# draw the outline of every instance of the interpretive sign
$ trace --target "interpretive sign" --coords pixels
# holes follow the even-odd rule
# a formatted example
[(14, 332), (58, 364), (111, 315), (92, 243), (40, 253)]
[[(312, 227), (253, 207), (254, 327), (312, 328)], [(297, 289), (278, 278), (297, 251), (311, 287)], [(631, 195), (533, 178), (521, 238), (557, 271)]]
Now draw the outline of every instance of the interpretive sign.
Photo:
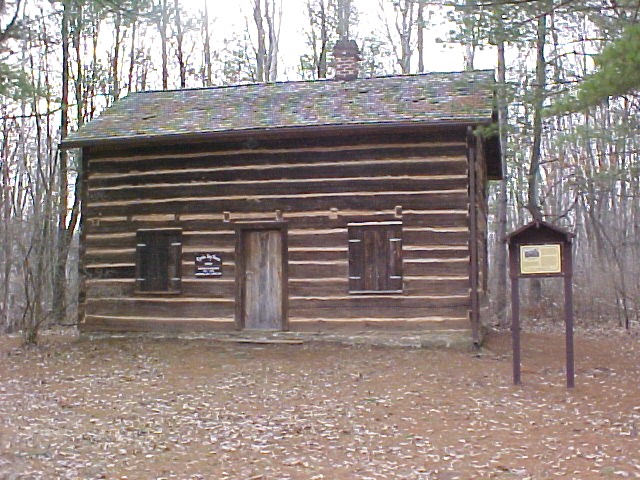
[(520, 351), (520, 320), (519, 279), (527, 279), (553, 277), (560, 277), (564, 278), (565, 313), (566, 367), (567, 387), (574, 387), (573, 314), (572, 287), (572, 239), (574, 235), (553, 225), (540, 221), (534, 221), (509, 234), (505, 239), (508, 244), (511, 282), (512, 306), (513, 379), (515, 384), (521, 384)]
[(544, 244), (542, 245), (520, 245), (520, 274), (524, 275), (533, 274), (559, 274), (562, 272), (561, 253), (561, 244)]
[(221, 254), (217, 253), (195, 253), (195, 277), (211, 277), (222, 276), (222, 261)]

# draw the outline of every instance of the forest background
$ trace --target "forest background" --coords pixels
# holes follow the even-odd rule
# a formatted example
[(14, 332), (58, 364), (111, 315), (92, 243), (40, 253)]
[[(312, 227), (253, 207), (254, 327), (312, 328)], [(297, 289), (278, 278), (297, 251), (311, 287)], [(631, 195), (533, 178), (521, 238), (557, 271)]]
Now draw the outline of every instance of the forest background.
[[(508, 326), (505, 234), (532, 219), (542, 219), (576, 233), (574, 250), (576, 319), (584, 324), (613, 323), (628, 329), (638, 324), (640, 309), (640, 175), (638, 126), (639, 98), (635, 89), (640, 83), (640, 0), (239, 0), (235, 2), (171, 0), (0, 0), (0, 330), (23, 332), (26, 341), (34, 342), (42, 325), (75, 324), (78, 275), (76, 268), (79, 199), (75, 192), (79, 166), (77, 153), (58, 150), (60, 140), (129, 92), (156, 89), (203, 87), (244, 83), (331, 78), (331, 49), (339, 37), (355, 39), (362, 51), (361, 77), (446, 70), (496, 67), (502, 143), (507, 170), (505, 180), (491, 185), (489, 218), (491, 305), (496, 326)], [(531, 281), (527, 298), (532, 317), (561, 317), (559, 279)]]

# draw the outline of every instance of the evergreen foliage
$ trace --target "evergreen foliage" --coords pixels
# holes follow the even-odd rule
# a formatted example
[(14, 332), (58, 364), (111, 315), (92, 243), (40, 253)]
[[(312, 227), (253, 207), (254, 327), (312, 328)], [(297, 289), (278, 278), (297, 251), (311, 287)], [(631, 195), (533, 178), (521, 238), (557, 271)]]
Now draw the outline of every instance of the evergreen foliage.
[(620, 38), (606, 46), (601, 53), (594, 57), (596, 72), (586, 78), (580, 85), (575, 95), (562, 98), (551, 110), (551, 113), (563, 113), (579, 111), (589, 107), (597, 105), (605, 101), (610, 97), (622, 96), (640, 88), (640, 24), (631, 24), (625, 29)]
[(6, 63), (0, 63), (0, 97), (6, 97), (14, 100), (18, 100), (21, 98), (30, 96), (32, 92), (31, 83), (25, 73)]

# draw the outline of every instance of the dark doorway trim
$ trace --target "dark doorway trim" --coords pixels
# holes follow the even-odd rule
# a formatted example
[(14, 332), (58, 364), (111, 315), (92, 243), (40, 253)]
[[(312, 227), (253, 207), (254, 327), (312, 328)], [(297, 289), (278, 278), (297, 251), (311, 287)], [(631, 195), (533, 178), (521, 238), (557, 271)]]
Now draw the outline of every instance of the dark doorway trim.
[(235, 250), (236, 254), (235, 285), (235, 318), (236, 328), (241, 331), (245, 326), (246, 275), (244, 233), (249, 231), (268, 230), (280, 230), (281, 240), (282, 282), (282, 330), (289, 330), (288, 309), (288, 227), (287, 222), (279, 221), (260, 221), (258, 222), (237, 222), (234, 224), (236, 232), (236, 243)]

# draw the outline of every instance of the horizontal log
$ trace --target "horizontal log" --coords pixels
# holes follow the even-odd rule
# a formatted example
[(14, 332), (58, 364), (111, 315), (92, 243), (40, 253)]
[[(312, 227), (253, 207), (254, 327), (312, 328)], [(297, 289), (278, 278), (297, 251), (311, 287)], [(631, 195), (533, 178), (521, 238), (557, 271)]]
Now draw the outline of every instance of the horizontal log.
[[(86, 253), (84, 257), (85, 267), (89, 269), (102, 268), (113, 268), (135, 266), (136, 262), (136, 250), (132, 248), (130, 249), (106, 250), (102, 249), (87, 249)], [(184, 269), (183, 274), (195, 268), (195, 257), (196, 253), (192, 251), (182, 251), (182, 264)], [(235, 260), (235, 253), (231, 251), (221, 253), (222, 259), (222, 268), (233, 268)], [(215, 249), (202, 247), (202, 251), (216, 252)]]
[(281, 181), (214, 182), (210, 183), (193, 182), (188, 184), (138, 186), (108, 190), (102, 189), (90, 189), (88, 193), (88, 203), (97, 205), (140, 200), (150, 203), (154, 199), (178, 199), (187, 192), (190, 198), (202, 197), (211, 199), (213, 193), (218, 198), (232, 197), (240, 191), (247, 200), (272, 195), (279, 197), (286, 195), (288, 199), (297, 196), (305, 197), (311, 194), (363, 193), (378, 192), (435, 192), (442, 191), (449, 192), (466, 188), (467, 183), (465, 175), (439, 179), (428, 177), (413, 177), (407, 176), (381, 177), (364, 179), (356, 178), (309, 180), (305, 181), (299, 180), (289, 182)]
[(465, 277), (460, 279), (424, 280), (404, 280), (404, 293), (409, 296), (420, 295), (464, 295), (468, 296), (470, 285), (469, 279)]
[[(403, 248), (414, 246), (426, 247), (449, 246), (457, 247), (457, 251), (461, 251), (458, 249), (466, 248), (468, 236), (468, 232), (453, 232), (430, 230), (421, 230), (417, 231), (403, 232)], [(325, 231), (319, 231), (315, 233), (307, 235), (296, 233), (290, 233), (288, 237), (288, 243), (291, 248), (337, 247), (342, 247), (348, 244), (348, 235), (346, 229), (328, 229)]]
[(461, 276), (468, 275), (469, 269), (469, 262), (449, 262), (433, 263), (413, 263), (403, 262), (403, 273), (408, 276), (417, 276), (456, 275)]
[(339, 261), (346, 262), (348, 259), (348, 249), (345, 245), (344, 249), (338, 247), (327, 250), (319, 250), (320, 246), (315, 249), (305, 249), (298, 247), (293, 251), (289, 250), (288, 255), (289, 264), (296, 262), (316, 262)]
[(169, 317), (161, 318), (156, 316), (146, 317), (103, 315), (87, 315), (84, 322), (80, 324), (80, 330), (85, 333), (96, 332), (146, 332), (173, 333), (223, 331), (232, 331), (236, 329), (233, 317), (207, 318), (200, 319)]
[(139, 316), (176, 317), (186, 318), (233, 317), (234, 313), (234, 301), (224, 298), (220, 299), (202, 298), (185, 298), (177, 295), (175, 298), (101, 298), (87, 299), (86, 310), (87, 315)]
[[(181, 285), (181, 295), (187, 297), (214, 298), (225, 298), (231, 301), (235, 298), (235, 278), (227, 276), (225, 277), (207, 277), (183, 278)], [(469, 287), (469, 281), (467, 277), (459, 278), (435, 277), (439, 279), (405, 279), (403, 293), (408, 296), (441, 295), (468, 295)], [(349, 289), (347, 277), (333, 277), (313, 279), (290, 279), (289, 284), (289, 296), (294, 297), (327, 296), (347, 296)], [(120, 297), (131, 297), (135, 293), (136, 285), (134, 278), (124, 279), (89, 279), (86, 283), (87, 298)]]
[[(219, 241), (210, 237), (216, 232), (221, 234), (220, 240), (226, 245), (233, 245), (234, 227), (235, 221), (262, 221), (275, 219), (275, 211), (267, 215), (263, 212), (241, 214), (231, 211), (231, 222), (222, 221), (223, 216), (221, 211), (219, 214), (186, 214), (168, 222), (164, 221), (136, 220), (136, 217), (143, 218), (150, 216), (134, 216), (130, 221), (123, 217), (121, 221), (103, 223), (101, 218), (99, 224), (87, 226), (87, 246), (122, 248), (135, 242), (137, 228), (182, 228), (184, 237), (182, 242), (187, 246), (204, 242), (209, 243)], [(316, 229), (322, 227), (345, 228), (349, 222), (402, 221), (404, 228), (417, 227), (466, 227), (468, 222), (466, 210), (426, 210), (411, 212), (404, 211), (402, 217), (395, 216), (392, 208), (386, 212), (366, 211), (338, 211), (338, 218), (332, 219), (330, 210), (309, 212), (299, 211), (284, 213), (283, 218), (291, 230), (309, 228)], [(195, 232), (208, 232), (202, 235)], [(205, 234), (207, 238), (199, 238)]]
[[(347, 333), (354, 331), (371, 330), (409, 331), (416, 332), (470, 331), (469, 321), (465, 318), (456, 318), (432, 316), (400, 318), (392, 317), (368, 319), (344, 317), (322, 319), (303, 317), (290, 317), (290, 330), (301, 332), (309, 331), (329, 333), (343, 331)], [(154, 317), (87, 316), (85, 322), (80, 325), (81, 330), (86, 333), (95, 332), (138, 332), (183, 333), (230, 332), (236, 330), (235, 322), (231, 318), (205, 319), (171, 318), (161, 319)]]
[(85, 264), (83, 270), (86, 278), (91, 279), (131, 279), (135, 278), (135, 264), (123, 264), (107, 266), (102, 266), (96, 265), (94, 266), (87, 264), (85, 259)]
[(137, 153), (133, 149), (120, 156), (107, 156), (100, 158), (94, 155), (89, 160), (89, 171), (97, 173), (114, 173), (150, 169), (166, 170), (180, 168), (187, 164), (192, 168), (207, 168), (215, 165), (226, 168), (242, 165), (252, 165), (271, 164), (280, 165), (289, 163), (302, 164), (315, 163), (319, 164), (339, 161), (348, 162), (357, 162), (381, 159), (444, 157), (448, 156), (461, 157), (466, 155), (466, 145), (463, 139), (450, 141), (385, 143), (373, 142), (367, 145), (311, 146), (305, 145), (283, 148), (269, 148), (253, 150), (245, 149), (220, 150), (191, 148), (187, 151), (169, 153), (171, 149), (155, 153), (149, 151)]
[(339, 277), (348, 278), (348, 261), (344, 261), (340, 263), (318, 264), (309, 263), (305, 264), (289, 264), (288, 268), (289, 278), (293, 279), (300, 278), (308, 278)]
[[(445, 278), (441, 280), (404, 280), (403, 294), (407, 296), (421, 296), (464, 295), (469, 296), (469, 278), (453, 279), (453, 280)], [(294, 297), (333, 296), (346, 296), (349, 292), (348, 278), (340, 278), (327, 282), (322, 280), (306, 279), (302, 281), (292, 282), (289, 283), (289, 296)]]
[(469, 254), (468, 248), (465, 245), (456, 249), (442, 249), (426, 247), (415, 247), (415, 249), (409, 249), (410, 245), (403, 248), (403, 257), (404, 261), (418, 259), (435, 259), (442, 260), (466, 258)]
[[(149, 220), (153, 217), (161, 217), (165, 215), (134, 215), (130, 217), (88, 217), (85, 229), (90, 241), (105, 239), (116, 241), (135, 237), (136, 229), (145, 229), (180, 228), (187, 233), (195, 231), (227, 231), (232, 235), (235, 222), (274, 220), (276, 212), (230, 212), (231, 221), (223, 221), (223, 213), (211, 214), (199, 214), (189, 213), (181, 215), (171, 215), (172, 221)], [(468, 225), (467, 210), (404, 210), (401, 217), (394, 215), (395, 207), (391, 207), (385, 211), (365, 210), (339, 210), (335, 213), (329, 210), (296, 211), (282, 212), (283, 219), (292, 228), (316, 228), (324, 226), (345, 227), (350, 222), (402, 221), (405, 226), (459, 227)], [(298, 209), (307, 206), (301, 204)]]
[[(348, 258), (348, 249), (346, 239), (341, 246), (330, 247), (306, 246), (291, 246), (288, 255), (290, 264), (320, 264), (328, 262), (346, 262)], [(105, 269), (110, 265), (123, 264), (134, 265), (136, 260), (136, 247), (111, 249), (88, 246), (85, 252), (85, 263), (88, 268), (93, 268), (97, 265), (102, 265)], [(443, 250), (423, 248), (419, 250), (403, 250), (404, 263), (444, 263), (449, 261), (456, 262), (468, 262), (468, 251), (464, 246), (459, 249), (449, 249)], [(188, 272), (193, 266), (196, 254), (203, 252), (214, 252), (221, 255), (223, 262), (223, 266), (232, 267), (235, 262), (235, 247), (221, 247), (217, 245), (203, 242), (199, 245), (184, 247), (182, 251), (182, 261)], [(293, 234), (292, 238), (295, 244), (307, 244), (302, 240), (298, 240), (302, 235)], [(454, 234), (450, 234), (453, 239), (458, 239)], [(331, 236), (336, 234), (325, 234)], [(323, 235), (319, 233), (315, 235)]]
[(466, 318), (432, 317), (398, 318), (393, 317), (387, 318), (375, 318), (366, 320), (359, 318), (331, 318), (323, 319), (300, 317), (290, 317), (290, 330), (297, 332), (311, 332), (342, 333), (347, 334), (365, 331), (391, 331), (400, 333), (409, 331), (413, 333), (422, 332), (426, 333), (430, 332), (437, 333), (456, 331), (461, 332), (468, 331), (471, 340), (470, 321)]
[[(351, 198), (372, 199), (369, 197), (400, 197), (405, 196), (409, 198), (419, 196), (431, 199), (454, 197), (466, 198), (466, 191), (462, 189), (429, 191), (398, 190), (388, 191), (377, 191), (373, 192), (364, 190), (360, 191), (351, 189), (344, 192), (316, 192), (292, 194), (282, 193), (272, 193), (249, 196), (244, 194), (239, 195), (235, 189), (232, 194), (211, 196), (203, 195), (190, 195), (190, 190), (188, 196), (177, 195), (173, 197), (151, 198), (140, 198), (129, 200), (89, 201), (88, 207), (93, 208), (105, 207), (126, 206), (130, 205), (139, 206), (182, 204), (197, 201), (201, 202), (218, 201), (235, 201), (240, 200), (249, 204), (271, 200), (308, 202), (319, 199), (334, 198), (339, 199), (344, 197)], [(184, 190), (176, 193), (184, 194)], [(255, 208), (248, 211), (255, 211)], [(170, 212), (175, 214), (180, 212)]]
[(125, 297), (133, 294), (136, 286), (135, 278), (118, 279), (108, 278), (106, 279), (88, 279), (85, 283), (86, 298), (115, 297)]
[[(461, 332), (470, 331), (470, 325), (468, 320), (464, 318), (445, 318), (432, 316), (401, 319), (391, 317), (364, 320), (360, 318), (338, 318), (318, 319), (302, 317), (290, 317), (290, 330), (296, 332), (303, 332), (307, 331), (332, 333), (343, 331), (346, 335), (350, 332), (366, 330), (385, 330), (397, 332), (410, 331), (414, 333), (419, 331), (436, 333), (454, 331)], [(176, 319), (159, 319), (155, 317), (134, 317), (88, 316), (85, 322), (80, 325), (80, 329), (85, 333), (98, 332), (137, 332), (182, 333), (231, 332), (236, 330), (235, 322), (231, 319), (206, 319), (198, 320), (182, 318)]]
[(405, 156), (401, 158), (355, 159), (341, 159), (337, 161), (319, 162), (314, 157), (315, 163), (304, 163), (304, 159), (298, 157), (296, 163), (279, 163), (243, 164), (227, 166), (221, 166), (213, 162), (206, 166), (196, 167), (190, 164), (176, 163), (173, 168), (162, 169), (155, 165), (149, 165), (143, 172), (138, 168), (128, 171), (121, 170), (117, 173), (89, 173), (89, 185), (90, 189), (117, 187), (124, 185), (139, 186), (151, 184), (170, 184), (196, 182), (256, 181), (330, 178), (363, 177), (375, 175), (385, 176), (410, 175), (420, 176), (459, 175), (467, 177), (467, 161), (465, 156), (429, 157), (416, 157), (410, 158)]
[(188, 144), (188, 152), (213, 151), (226, 151), (235, 150), (248, 152), (281, 148), (307, 148), (367, 145), (384, 142), (392, 144), (409, 143), (439, 142), (456, 140), (464, 142), (467, 137), (467, 126), (463, 124), (457, 125), (449, 125), (436, 128), (432, 125), (416, 124), (411, 126), (407, 125), (400, 128), (380, 126), (368, 127), (364, 126), (337, 130), (325, 130), (314, 127), (305, 127), (285, 132), (278, 131), (273, 134), (262, 135), (258, 132), (240, 132), (232, 137), (227, 135), (201, 137), (188, 142), (167, 142), (156, 144), (141, 142), (134, 144), (111, 144), (102, 147), (97, 145), (90, 148), (90, 158), (112, 157), (117, 151), (127, 155), (156, 154), (179, 154), (184, 152)]
[(289, 305), (289, 318), (299, 320), (305, 318), (318, 320), (343, 319), (349, 318), (363, 320), (373, 320), (377, 318), (386, 319), (391, 318), (401, 320), (404, 318), (445, 318), (457, 319), (468, 318), (468, 306), (416, 307), (383, 306), (374, 308), (366, 306), (360, 306), (356, 307), (342, 304), (339, 308), (332, 307), (330, 308), (320, 308), (316, 306), (294, 305)]
[(460, 247), (466, 247), (468, 242), (469, 235), (469, 231), (440, 231), (433, 229), (421, 229), (423, 230), (403, 231), (403, 245), (412, 246), (437, 245), (446, 245)]
[(433, 210), (467, 209), (466, 191), (409, 192), (401, 191), (398, 192), (355, 192), (297, 195), (267, 195), (248, 199), (244, 196), (222, 197), (190, 197), (171, 199), (122, 202), (101, 202), (87, 205), (86, 212), (88, 218), (103, 216), (166, 213), (182, 214), (187, 213), (209, 213), (213, 211), (246, 212), (260, 210), (271, 216), (276, 209), (285, 213), (303, 208), (310, 210), (324, 209), (328, 211), (332, 208), (343, 209), (367, 209), (376, 210), (393, 208), (394, 205), (401, 205), (405, 208), (416, 209), (428, 205)]
[[(439, 210), (419, 209), (401, 209), (400, 216), (396, 215), (396, 206), (390, 206), (385, 210), (373, 210), (369, 208), (357, 210), (350, 209), (336, 210), (307, 210), (304, 205), (300, 205), (299, 209), (287, 211), (283, 218), (291, 224), (317, 217), (325, 221), (335, 215), (346, 223), (350, 221), (367, 221), (362, 218), (372, 221), (388, 221), (401, 218), (406, 222), (413, 222), (417, 225), (429, 224), (429, 220), (438, 218), (461, 217), (468, 219), (468, 209), (443, 209)], [(223, 212), (211, 212), (209, 213), (188, 213), (180, 214), (177, 218), (180, 222), (194, 222), (193, 225), (208, 225), (220, 223), (223, 219)], [(101, 217), (97, 220), (104, 221), (112, 219), (117, 222), (144, 221), (160, 221), (164, 223), (175, 219), (176, 215), (151, 214), (149, 215), (134, 215), (130, 217)], [(230, 220), (224, 222), (227, 226), (237, 221), (266, 221), (265, 213), (270, 213), (273, 221), (276, 212), (254, 211), (246, 212), (229, 212)]]
[(382, 295), (350, 295), (334, 297), (290, 297), (289, 302), (290, 309), (317, 309), (322, 310), (331, 309), (335, 309), (339, 311), (343, 309), (356, 308), (373, 309), (370, 315), (378, 315), (375, 311), (379, 308), (390, 308), (394, 307), (401, 308), (431, 308), (469, 306), (469, 295), (416, 296), (396, 295), (380, 294)]
[[(181, 295), (187, 297), (214, 298), (225, 298), (233, 302), (235, 295), (235, 279), (232, 275), (223, 277), (199, 277), (183, 278), (181, 284)], [(87, 298), (101, 298), (130, 297), (134, 295), (136, 290), (136, 283), (134, 278), (126, 279), (89, 279), (86, 284)]]
[[(177, 223), (167, 224), (149, 224), (145, 222), (123, 222), (119, 224), (100, 225), (88, 227), (86, 234), (87, 244), (96, 247), (108, 247), (123, 248), (123, 246), (135, 244), (137, 238), (136, 234), (137, 230), (153, 229), (158, 230), (177, 228), (182, 230), (182, 242), (186, 247), (195, 246), (204, 243), (209, 244), (234, 245), (235, 237), (235, 230), (233, 224), (220, 222), (204, 224), (194, 224), (187, 228)], [(207, 227), (205, 229), (196, 227)]]

